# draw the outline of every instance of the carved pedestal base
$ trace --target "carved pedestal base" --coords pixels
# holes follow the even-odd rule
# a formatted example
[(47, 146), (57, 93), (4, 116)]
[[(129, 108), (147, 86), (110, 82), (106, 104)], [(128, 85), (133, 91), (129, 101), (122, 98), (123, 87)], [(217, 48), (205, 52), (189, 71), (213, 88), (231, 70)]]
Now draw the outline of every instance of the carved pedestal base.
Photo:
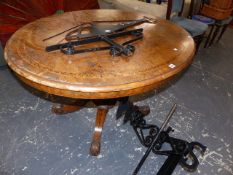
[[(108, 110), (115, 105), (118, 100), (120, 103), (117, 113), (117, 119), (122, 116), (126, 117), (123, 121), (127, 120), (126, 114), (135, 111), (135, 112), (140, 111), (143, 116), (145, 116), (149, 114), (150, 110), (148, 106), (143, 106), (141, 107), (133, 105), (133, 103), (128, 100), (128, 97), (118, 99), (100, 100), (93, 100), (93, 102), (97, 107), (96, 121), (91, 144), (90, 149), (90, 153), (92, 156), (96, 156), (100, 153), (101, 141), (101, 137), (104, 124)], [(73, 112), (79, 110), (84, 107), (84, 105), (89, 101), (87, 100), (83, 100), (78, 101), (77, 99), (77, 102), (70, 104), (53, 104), (52, 108), (52, 112), (59, 115)]]

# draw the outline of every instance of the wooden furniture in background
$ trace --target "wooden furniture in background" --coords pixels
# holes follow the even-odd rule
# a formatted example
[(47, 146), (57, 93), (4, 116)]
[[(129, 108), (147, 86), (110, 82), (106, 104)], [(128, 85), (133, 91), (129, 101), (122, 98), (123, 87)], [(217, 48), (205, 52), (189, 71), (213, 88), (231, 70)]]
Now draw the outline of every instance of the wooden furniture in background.
[(232, 0), (211, 0), (209, 4), (207, 4), (205, 3), (201, 11), (201, 15), (202, 14), (209, 17), (213, 18), (217, 20), (221, 20), (225, 19), (231, 15), (233, 9), (233, 5)]
[(167, 11), (166, 19), (170, 20), (180, 26), (187, 30), (194, 39), (196, 43), (196, 47), (198, 51), (198, 49), (205, 36), (205, 34), (208, 28), (208, 25), (202, 22), (195, 20), (190, 19), (182, 16), (183, 9), (185, 0), (168, 0), (168, 4)]
[(217, 36), (217, 43), (221, 39), (227, 28), (231, 22), (233, 18), (231, 15), (232, 15), (233, 7), (233, 1), (231, 0), (211, 0), (209, 4), (204, 4), (202, 10), (201, 9), (201, 14), (213, 18), (215, 21), (214, 27), (214, 31), (210, 41), (209, 46), (211, 46), (214, 42)]
[(189, 12), (189, 18), (195, 20), (202, 22), (208, 25), (210, 29), (209, 32), (206, 32), (206, 39), (205, 43), (204, 48), (207, 48), (209, 46), (209, 42), (212, 36), (214, 30), (215, 24), (215, 19), (213, 19), (202, 14), (201, 15), (201, 11), (206, 2), (205, 0), (191, 0), (191, 2)]
[(33, 21), (42, 17), (45, 17), (54, 14), (57, 10), (70, 11), (89, 9), (94, 9), (99, 8), (97, 0), (16, 0), (1, 0), (0, 3), (0, 40), (3, 46), (4, 46), (6, 42), (13, 33), (21, 27), (28, 23)]
[[(111, 56), (108, 51), (93, 52), (74, 55), (65, 55), (59, 51), (55, 52), (46, 52), (44, 47), (63, 41), (64, 34), (46, 41), (41, 41), (44, 39), (55, 34), (82, 23), (101, 20), (108, 21), (130, 20), (142, 18), (145, 14), (134, 13), (115, 10), (90, 10), (84, 11), (69, 12), (40, 19), (25, 26), (13, 34), (5, 48), (5, 56), (7, 63), (20, 79), (28, 85), (45, 92), (56, 95), (76, 99), (92, 99), (97, 108), (96, 124), (90, 151), (92, 155), (98, 155), (100, 150), (100, 139), (105, 119), (109, 108), (115, 105), (116, 101), (123, 101), (130, 96), (149, 91), (159, 87), (181, 72), (191, 64), (195, 51), (194, 41), (190, 35), (182, 28), (166, 20), (159, 20), (154, 24), (144, 23), (139, 26), (144, 28), (143, 34), (144, 38), (134, 44), (136, 48), (134, 55), (129, 57), (122, 56), (116, 57)], [(84, 100), (84, 103), (75, 103), (71, 105), (62, 104), (55, 109), (55, 113), (63, 113), (75, 111), (75, 104), (78, 110), (88, 100)], [(101, 42), (99, 43), (93, 43), (88, 46), (82, 46), (82, 48), (107, 45)], [(124, 38), (118, 38), (118, 42), (123, 42)]]
[[(215, 11), (211, 11), (209, 14), (208, 11), (202, 9), (208, 6), (211, 6), (218, 9), (222, 8), (223, 11), (227, 9), (231, 9), (233, 4), (232, 5), (232, 0), (227, 0), (221, 1), (217, 0), (213, 0), (209, 2), (208, 2), (204, 0), (192, 0), (191, 2), (191, 6), (190, 10), (189, 15), (192, 19), (200, 21), (207, 24), (211, 27), (204, 47), (208, 47), (212, 45), (215, 39), (218, 38), (217, 41), (219, 41), (222, 37), (228, 26), (231, 22), (232, 20), (232, 16), (228, 14), (225, 18), (220, 20), (219, 17), (221, 14), (220, 15), (216, 12)], [(221, 19), (223, 17), (222, 15)], [(214, 16), (216, 15), (217, 17)]]

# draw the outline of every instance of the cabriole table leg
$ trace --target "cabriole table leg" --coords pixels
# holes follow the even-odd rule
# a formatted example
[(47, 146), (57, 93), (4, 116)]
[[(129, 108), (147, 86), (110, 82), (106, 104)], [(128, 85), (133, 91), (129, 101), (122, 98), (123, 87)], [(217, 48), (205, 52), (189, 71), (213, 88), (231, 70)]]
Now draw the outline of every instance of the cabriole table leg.
[(60, 115), (74, 112), (79, 110), (83, 108), (87, 102), (87, 100), (80, 100), (76, 101), (77, 102), (71, 104), (67, 104), (53, 103), (52, 107), (51, 111), (52, 109), (52, 112), (58, 115)]
[(148, 115), (150, 113), (150, 109), (149, 106), (140, 106), (134, 105), (134, 103), (129, 100), (129, 97), (124, 97), (126, 98), (122, 98), (118, 101), (120, 101), (120, 105), (118, 107), (116, 115), (116, 119), (118, 119), (122, 117), (123, 115), (124, 117), (124, 122), (125, 122), (130, 119), (127, 118), (127, 113), (130, 113), (134, 111), (135, 112), (140, 112), (144, 117)]
[(105, 120), (109, 107), (107, 106), (101, 106), (99, 107), (98, 107), (97, 111), (95, 127), (94, 131), (91, 145), (90, 150), (90, 154), (93, 156), (97, 156), (100, 152), (101, 140), (101, 136), (103, 127)]

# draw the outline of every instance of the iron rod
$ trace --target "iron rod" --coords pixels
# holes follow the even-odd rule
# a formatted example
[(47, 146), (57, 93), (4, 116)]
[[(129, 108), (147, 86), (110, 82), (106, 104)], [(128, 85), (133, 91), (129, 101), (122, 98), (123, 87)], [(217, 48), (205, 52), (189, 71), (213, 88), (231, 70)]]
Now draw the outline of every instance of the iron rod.
[(149, 147), (140, 161), (138, 165), (135, 170), (134, 169), (133, 175), (136, 175), (139, 171), (146, 159), (150, 153), (154, 145), (157, 141), (158, 140), (161, 133), (163, 131), (170, 120), (176, 109), (177, 105), (175, 103), (172, 108), (166, 118), (158, 132), (153, 141)]

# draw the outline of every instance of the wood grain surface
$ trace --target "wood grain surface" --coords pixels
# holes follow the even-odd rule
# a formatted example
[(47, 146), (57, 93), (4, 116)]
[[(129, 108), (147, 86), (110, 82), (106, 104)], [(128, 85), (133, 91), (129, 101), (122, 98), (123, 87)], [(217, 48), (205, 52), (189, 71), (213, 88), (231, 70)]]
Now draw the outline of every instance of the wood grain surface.
[[(151, 90), (161, 85), (186, 68), (191, 64), (195, 49), (194, 41), (188, 33), (177, 25), (165, 20), (159, 19), (156, 24), (145, 23), (135, 27), (136, 28), (143, 27), (143, 40), (135, 42), (136, 51), (133, 56), (127, 57), (123, 56), (117, 57), (110, 56), (109, 51), (103, 51), (73, 55), (65, 55), (59, 51), (53, 52), (46, 52), (44, 47), (55, 44), (65, 42), (63, 39), (65, 34), (46, 41), (41, 41), (48, 37), (82, 23), (101, 20), (129, 20), (142, 18), (145, 15), (137, 13), (114, 10), (86, 10), (82, 11), (68, 12), (61, 15), (55, 15), (37, 20), (23, 27), (14, 34), (7, 43), (5, 50), (5, 57), (8, 64), (24, 82), (40, 90), (53, 94), (72, 98), (95, 99), (102, 99), (115, 98), (133, 95)], [(107, 45), (101, 42), (79, 47), (82, 48)], [(117, 39), (118, 42), (124, 42), (126, 39)]]

